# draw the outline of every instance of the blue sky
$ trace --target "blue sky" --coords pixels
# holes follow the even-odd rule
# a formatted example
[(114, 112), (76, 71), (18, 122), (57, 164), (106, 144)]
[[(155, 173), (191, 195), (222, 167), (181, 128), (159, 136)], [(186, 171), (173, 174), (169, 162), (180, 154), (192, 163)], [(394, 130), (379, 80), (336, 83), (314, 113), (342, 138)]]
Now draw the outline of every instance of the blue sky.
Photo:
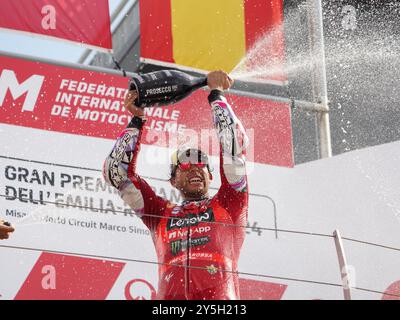
[[(38, 57), (70, 62), (78, 62), (81, 55), (86, 49), (77, 45), (64, 43), (56, 40), (49, 40), (38, 37), (34, 37), (30, 35), (17, 34), (10, 31), (0, 30), (0, 50), (3, 51), (28, 55)], [(110, 16), (117, 7), (121, 0), (109, 0)]]

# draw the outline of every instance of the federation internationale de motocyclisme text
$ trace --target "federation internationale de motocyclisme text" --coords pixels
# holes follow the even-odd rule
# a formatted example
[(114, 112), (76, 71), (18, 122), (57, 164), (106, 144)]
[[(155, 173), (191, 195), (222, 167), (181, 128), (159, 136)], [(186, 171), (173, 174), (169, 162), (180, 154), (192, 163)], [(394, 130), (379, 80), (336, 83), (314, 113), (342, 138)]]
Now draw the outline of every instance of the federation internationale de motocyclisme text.
[(152, 310), (152, 315), (177, 315), (181, 317), (184, 317), (186, 313), (192, 315), (247, 315), (247, 306), (244, 304), (233, 305), (227, 304), (197, 304), (193, 307), (181, 306), (167, 306), (160, 304), (158, 306), (154, 306)]

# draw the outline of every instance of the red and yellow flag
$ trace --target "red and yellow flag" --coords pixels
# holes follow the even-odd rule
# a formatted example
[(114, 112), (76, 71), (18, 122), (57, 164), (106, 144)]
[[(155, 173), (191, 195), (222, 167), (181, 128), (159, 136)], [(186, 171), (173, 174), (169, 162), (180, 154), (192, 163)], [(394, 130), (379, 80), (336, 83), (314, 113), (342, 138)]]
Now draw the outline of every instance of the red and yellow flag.
[[(282, 24), (283, 20), (283, 0), (146, 0), (140, 2), (141, 42), (141, 55), (142, 61), (156, 64), (177, 66), (189, 69), (202, 70), (206, 71), (220, 69), (230, 72), (236, 67), (256, 44), (260, 55), (273, 57), (272, 61), (283, 63), (284, 53)], [(274, 74), (271, 78), (277, 82), (286, 80), (284, 76)], [(253, 58), (246, 62), (247, 68), (258, 59), (257, 55), (252, 54)], [(266, 38), (266, 41), (258, 41)]]

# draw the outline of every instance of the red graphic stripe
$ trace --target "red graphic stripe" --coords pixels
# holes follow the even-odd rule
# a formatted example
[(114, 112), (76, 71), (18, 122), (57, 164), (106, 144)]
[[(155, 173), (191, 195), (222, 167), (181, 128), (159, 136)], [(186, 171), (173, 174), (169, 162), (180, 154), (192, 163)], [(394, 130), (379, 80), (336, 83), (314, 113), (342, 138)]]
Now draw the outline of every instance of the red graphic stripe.
[(396, 296), (400, 296), (400, 280), (393, 283), (385, 290), (385, 294), (383, 295), (382, 300), (400, 300), (400, 297), (396, 297)]
[(125, 265), (124, 263), (101, 260), (47, 253), (42, 253), (14, 299), (19, 300), (105, 300)]
[(281, 300), (284, 293), (286, 291), (287, 285), (267, 282), (255, 280), (245, 279), (239, 279), (240, 290), (241, 300)]

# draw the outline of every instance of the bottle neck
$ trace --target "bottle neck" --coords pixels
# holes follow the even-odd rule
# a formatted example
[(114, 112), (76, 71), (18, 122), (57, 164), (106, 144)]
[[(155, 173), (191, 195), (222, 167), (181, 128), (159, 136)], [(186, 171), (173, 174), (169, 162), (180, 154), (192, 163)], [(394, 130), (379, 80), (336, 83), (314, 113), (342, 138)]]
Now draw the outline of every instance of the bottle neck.
[(206, 86), (207, 86), (207, 79), (206, 77), (203, 77), (196, 79), (196, 83), (191, 87), (195, 88), (200, 88)]

